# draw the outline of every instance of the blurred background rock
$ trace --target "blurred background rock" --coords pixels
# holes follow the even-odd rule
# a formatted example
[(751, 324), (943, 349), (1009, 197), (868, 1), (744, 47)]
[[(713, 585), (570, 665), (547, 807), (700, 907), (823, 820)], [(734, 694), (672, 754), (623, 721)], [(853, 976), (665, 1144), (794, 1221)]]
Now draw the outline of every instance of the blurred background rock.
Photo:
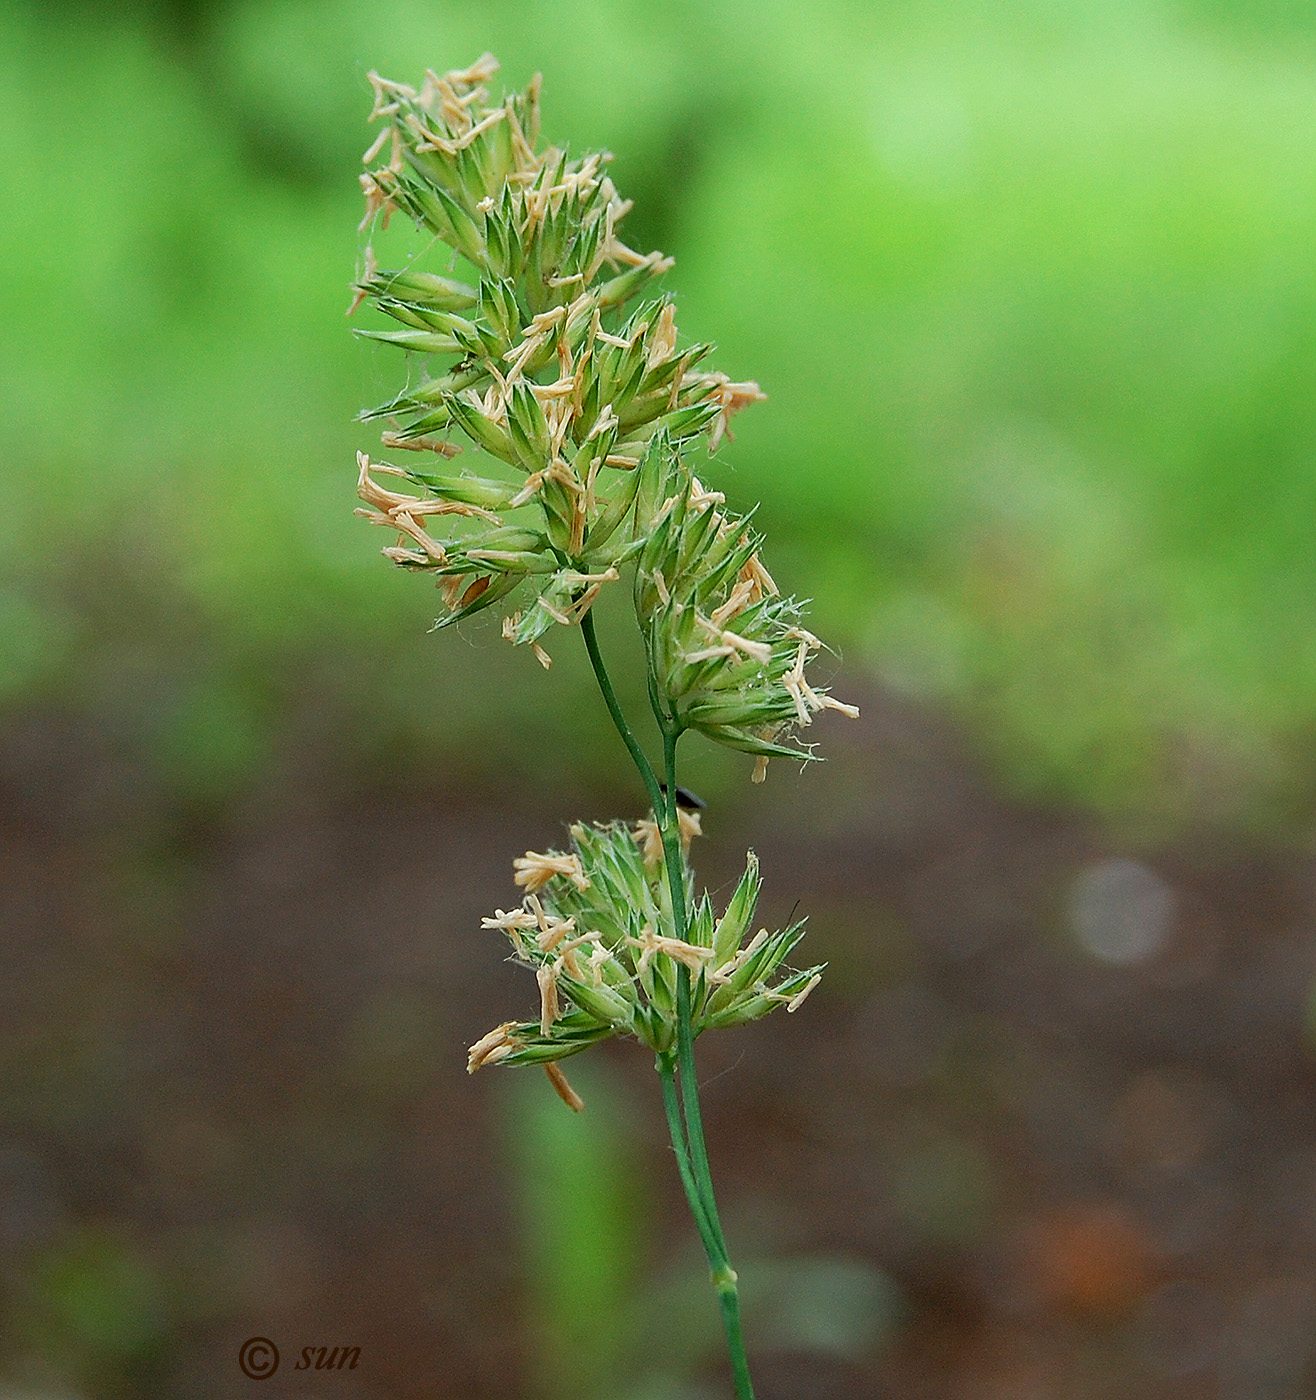
[[(768, 921), (802, 905), (830, 974), (803, 1015), (704, 1042), (710, 1141), (747, 1287), (763, 1399), (894, 1394), (914, 1400), (1296, 1400), (1316, 1387), (1316, 1078), (1311, 1065), (1316, 687), (1316, 17), (1290, 0), (706, 5), (625, 0), (472, 6), (392, 0), (46, 5), (9, 0), (0, 11), (1, 320), (0, 779), (0, 1394), (11, 1400), (245, 1395), (236, 1350), (253, 1333), (277, 1340), (286, 1359), (261, 1394), (692, 1400), (718, 1391), (716, 1336), (643, 1055), (624, 1045), (577, 1061), (590, 1112), (569, 1118), (536, 1075), (464, 1077), (462, 1047), (534, 997), (477, 919), (512, 896), (510, 858), (575, 818), (639, 813), (576, 649), (559, 643), (549, 676), (486, 629), (427, 639), (435, 607), (424, 584), (385, 568), (353, 502), (355, 411), (395, 384), (398, 363), (346, 334), (370, 68), (405, 79), (495, 50), (512, 85), (543, 69), (549, 137), (614, 150), (633, 244), (672, 251), (684, 332), (720, 342), (719, 366), (768, 390), (717, 469), (732, 506), (760, 500), (774, 573), (815, 597), (819, 631), (843, 644), (836, 685), (865, 715), (822, 734), (830, 765), (750, 791), (743, 764), (690, 746), (689, 782), (711, 802), (699, 865), (713, 888), (734, 878), (750, 841), (764, 858)], [(358, 1369), (299, 1384), (302, 1346), (360, 1345)]]

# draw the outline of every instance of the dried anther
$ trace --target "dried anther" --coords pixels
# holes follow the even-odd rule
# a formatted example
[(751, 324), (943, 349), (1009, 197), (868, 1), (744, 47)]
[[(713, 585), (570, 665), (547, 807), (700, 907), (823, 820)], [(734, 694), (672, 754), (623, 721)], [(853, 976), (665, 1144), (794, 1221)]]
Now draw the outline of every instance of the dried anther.
[(514, 860), (515, 882), (530, 891), (538, 891), (556, 875), (568, 876), (579, 890), (589, 889), (589, 881), (582, 869), (579, 857), (575, 855), (542, 854), (527, 850), (525, 855)]
[(516, 1022), (506, 1022), (492, 1030), (470, 1047), (468, 1054), (468, 1073), (473, 1073), (485, 1064), (497, 1063), (513, 1052), (517, 1044), (516, 1040), (508, 1033), (516, 1027)]

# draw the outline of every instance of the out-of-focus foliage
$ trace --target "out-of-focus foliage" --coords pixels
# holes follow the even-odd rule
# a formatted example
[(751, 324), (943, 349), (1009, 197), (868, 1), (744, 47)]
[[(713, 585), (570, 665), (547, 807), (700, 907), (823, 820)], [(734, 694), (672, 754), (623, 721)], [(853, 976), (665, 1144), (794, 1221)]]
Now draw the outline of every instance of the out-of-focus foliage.
[[(516, 1075), (505, 1091), (506, 1134), (514, 1159), (535, 1345), (530, 1358), (529, 1393), (544, 1400), (697, 1400), (709, 1392), (692, 1379), (722, 1348), (717, 1318), (708, 1308), (700, 1261), (678, 1250), (673, 1258), (645, 1238), (647, 1215), (631, 1148), (636, 1127), (621, 1085), (603, 1062), (575, 1062), (571, 1070), (590, 1111), (569, 1117), (541, 1081)], [(856, 1363), (879, 1356), (904, 1318), (905, 1306), (894, 1280), (865, 1261), (836, 1254), (781, 1254), (769, 1250), (740, 1268), (747, 1305), (754, 1309), (760, 1343), (769, 1352), (802, 1354), (817, 1362)]]
[(508, 1093), (506, 1137), (515, 1155), (526, 1272), (532, 1290), (528, 1303), (534, 1324), (539, 1388), (545, 1396), (596, 1395), (620, 1362), (645, 1218), (633, 1161), (619, 1121), (625, 1118), (619, 1089), (607, 1076), (586, 1070), (576, 1076), (594, 1111), (583, 1116), (567, 1115), (538, 1075), (528, 1083), (521, 1075)]
[(528, 763), (560, 766), (540, 741), (571, 708), (580, 668), (544, 680), (482, 638), (460, 663), (421, 639), (438, 607), (375, 564), (373, 534), (352, 518), (356, 410), (386, 392), (389, 367), (345, 333), (370, 67), (405, 76), (499, 52), (510, 85), (543, 68), (551, 138), (616, 150), (615, 178), (637, 203), (627, 229), (637, 243), (671, 250), (686, 335), (720, 340), (719, 364), (770, 393), (732, 450), (731, 506), (762, 502), (787, 589), (807, 578), (821, 625), (846, 641), (847, 662), (967, 717), (1012, 784), (1146, 825), (1192, 813), (1230, 820), (1287, 817), (1308, 807), (1315, 772), (1305, 745), (1316, 699), (1315, 561), (1316, 453), (1316, 20), (1297, 6), (965, 4), (500, 4), (255, 0), (146, 14), (10, 6), (0, 18), (0, 148), (11, 193), (1, 227), (6, 508), (0, 528), (0, 697), (8, 707), (52, 703), (94, 713), (187, 795), (231, 792), (288, 733), (316, 724), (360, 762), (462, 752), (487, 718), (467, 695), (467, 671), (498, 678)]

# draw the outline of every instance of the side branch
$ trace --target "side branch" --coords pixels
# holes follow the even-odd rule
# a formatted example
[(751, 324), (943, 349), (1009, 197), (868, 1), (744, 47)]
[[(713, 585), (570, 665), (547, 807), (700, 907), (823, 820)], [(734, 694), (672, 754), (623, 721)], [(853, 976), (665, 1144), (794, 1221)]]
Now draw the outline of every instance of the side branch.
[(628, 723), (614, 691), (599, 649), (592, 610), (585, 613), (581, 620), (581, 629), (592, 668), (610, 716), (632, 759), (643, 781), (656, 816), (664, 810), (661, 789), (651, 766)]

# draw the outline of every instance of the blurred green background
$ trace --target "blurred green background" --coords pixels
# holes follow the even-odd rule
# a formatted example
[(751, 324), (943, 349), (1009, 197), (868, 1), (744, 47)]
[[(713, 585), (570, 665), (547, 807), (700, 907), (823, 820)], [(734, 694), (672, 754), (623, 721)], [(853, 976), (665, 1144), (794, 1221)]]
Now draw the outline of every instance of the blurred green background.
[(1190, 816), (1254, 826), (1308, 819), (1314, 784), (1316, 557), (1310, 547), (1315, 416), (1316, 19), (1298, 3), (1158, 3), (638, 4), (231, 3), (48, 7), (9, 3), (1, 19), (0, 148), (10, 185), (3, 225), (3, 446), (8, 505), (0, 532), (0, 693), (7, 708), (53, 705), (95, 715), (181, 789), (212, 798), (248, 781), (288, 726), (315, 722), (356, 754), (467, 754), (493, 677), (531, 765), (582, 683), (580, 669), (548, 688), (511, 661), (418, 642), (434, 608), (423, 588), (381, 566), (371, 532), (351, 517), (352, 414), (401, 380), (401, 365), (349, 338), (341, 315), (355, 256), (366, 69), (405, 77), (494, 48), (511, 84), (544, 70), (551, 138), (614, 149), (634, 242), (673, 251), (684, 333), (720, 342), (720, 366), (763, 383), (772, 401), (744, 418), (719, 475), (740, 504), (761, 500), (774, 558), (853, 668), (962, 719), (1008, 786), (1159, 832)]
[[(738, 508), (761, 500), (769, 564), (838, 649), (837, 694), (864, 702), (860, 724), (819, 726), (834, 764), (750, 791), (744, 761), (690, 748), (690, 781), (712, 802), (701, 866), (715, 889), (761, 849), (769, 921), (801, 899), (830, 975), (803, 1014), (703, 1048), (710, 1137), (766, 1400), (889, 1394), (937, 1400), (1296, 1400), (1316, 1384), (1316, 1097), (1311, 822), (1316, 791), (1316, 10), (1295, 0), (1029, 0), (694, 4), (669, 0), (462, 4), (395, 0), (148, 0), (132, 5), (0, 0), (0, 473), (0, 1400), (245, 1396), (234, 1357), (253, 1332), (293, 1349), (262, 1395), (700, 1400), (722, 1394), (716, 1335), (642, 1054), (609, 1048), (577, 1075), (591, 1110), (571, 1119), (536, 1076), (463, 1075), (462, 1046), (534, 997), (476, 926), (511, 891), (509, 859), (574, 817), (628, 812), (637, 802), (577, 649), (559, 637), (549, 675), (486, 626), (432, 638), (433, 591), (378, 559), (379, 533), (353, 517), (356, 449), (375, 442), (352, 418), (402, 382), (401, 360), (348, 334), (371, 68), (406, 81), (495, 50), (510, 86), (542, 70), (547, 137), (613, 151), (632, 245), (670, 251), (683, 335), (718, 342), (717, 366), (768, 391), (707, 474)], [(368, 1367), (298, 1390), (293, 1344), (362, 1344)]]

